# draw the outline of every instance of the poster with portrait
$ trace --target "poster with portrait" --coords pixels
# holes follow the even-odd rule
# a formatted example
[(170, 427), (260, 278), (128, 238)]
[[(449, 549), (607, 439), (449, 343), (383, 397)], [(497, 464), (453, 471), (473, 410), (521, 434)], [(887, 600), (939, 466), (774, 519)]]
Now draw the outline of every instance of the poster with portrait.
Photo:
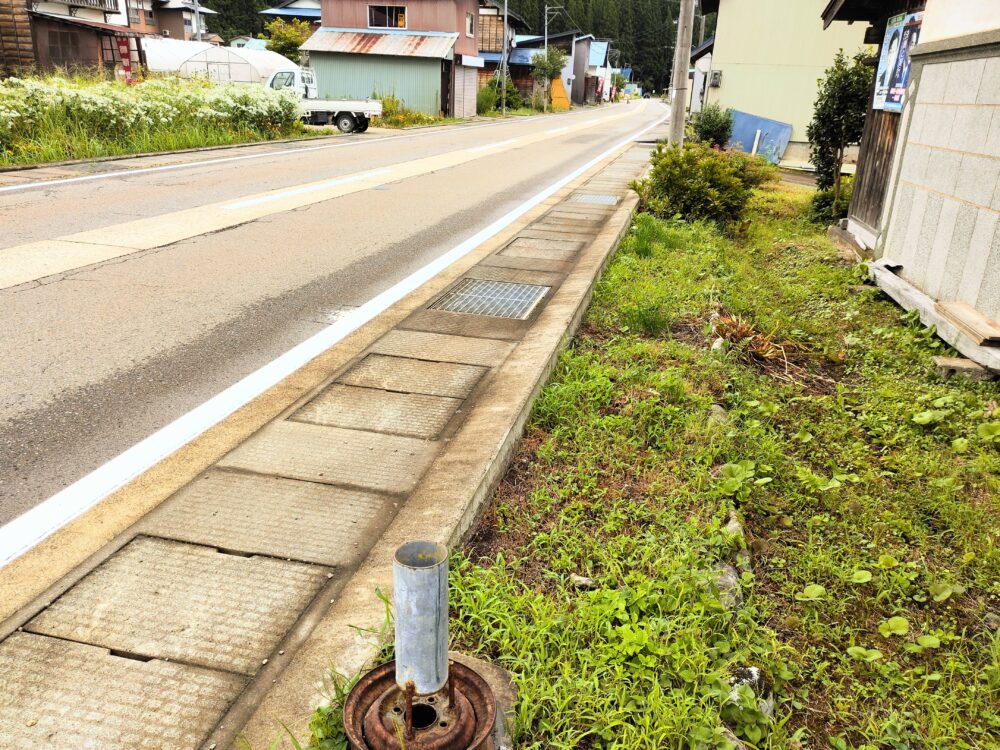
[(873, 109), (901, 112), (911, 72), (911, 49), (918, 44), (923, 13), (909, 13), (889, 18), (876, 75)]

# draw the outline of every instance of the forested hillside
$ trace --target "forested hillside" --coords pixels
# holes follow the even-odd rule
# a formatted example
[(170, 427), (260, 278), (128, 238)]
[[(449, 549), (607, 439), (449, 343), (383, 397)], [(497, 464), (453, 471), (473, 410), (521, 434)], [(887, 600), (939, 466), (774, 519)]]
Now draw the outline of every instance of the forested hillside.
[[(536, 33), (541, 34), (544, 27), (544, 8), (547, 3), (552, 6), (560, 5), (564, 8), (550, 24), (550, 33), (578, 28), (599, 38), (612, 40), (614, 49), (620, 50), (620, 58), (612, 61), (617, 65), (630, 65), (635, 69), (637, 78), (653, 89), (660, 90), (668, 86), (676, 36), (676, 22), (679, 12), (680, 0), (509, 0), (511, 10), (522, 15)], [(714, 32), (716, 14), (706, 16), (706, 38)], [(700, 33), (700, 16), (695, 17), (694, 45), (698, 44)]]

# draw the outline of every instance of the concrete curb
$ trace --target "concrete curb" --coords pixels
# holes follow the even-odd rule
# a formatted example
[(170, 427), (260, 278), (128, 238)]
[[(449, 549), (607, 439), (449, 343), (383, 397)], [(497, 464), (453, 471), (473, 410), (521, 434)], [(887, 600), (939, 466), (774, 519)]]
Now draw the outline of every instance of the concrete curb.
[[(434, 460), (425, 476), (305, 642), (297, 650), (290, 664), (245, 720), (239, 735), (255, 748), (270, 746), (285, 725), (298, 736), (305, 735), (311, 712), (329, 696), (327, 677), (331, 671), (351, 676), (367, 668), (377, 656), (385, 639), (386, 607), (378, 593), (391, 591), (392, 554), (402, 542), (418, 537), (451, 545), (459, 544), (472, 527), (504, 473), (529, 416), (534, 399), (546, 383), (560, 353), (581, 322), (603, 269), (629, 227), (638, 199), (634, 195), (625, 199), (564, 281), (530, 330), (493, 378), (446, 449)], [(223, 728), (211, 738), (222, 747), (234, 741), (231, 733)], [(237, 705), (228, 717), (231, 722), (242, 713)]]

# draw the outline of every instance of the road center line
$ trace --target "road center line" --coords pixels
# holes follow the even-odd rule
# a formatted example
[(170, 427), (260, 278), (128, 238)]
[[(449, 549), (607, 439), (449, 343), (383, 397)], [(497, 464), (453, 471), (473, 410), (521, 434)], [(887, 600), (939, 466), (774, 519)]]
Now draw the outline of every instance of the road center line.
[[(433, 128), (414, 133), (360, 139), (337, 143), (297, 148), (289, 148), (278, 150), (169, 165), (118, 170), (118, 171), (41, 181), (25, 184), (0, 187), (0, 194), (45, 188), (61, 185), (117, 178), (124, 178), (138, 175), (203, 167), (242, 161), (307, 153), (317, 151), (353, 147), (390, 141), (408, 140), (451, 133), (457, 133), (512, 124), (521, 124), (525, 122), (532, 122), (532, 118), (521, 118), (471, 125), (453, 129)], [(152, 155), (137, 154), (130, 158), (151, 158), (155, 156), (169, 156), (169, 153)], [(267, 141), (245, 144), (245, 146), (267, 146)], [(572, 113), (564, 116), (575, 116), (588, 113)]]
[[(164, 246), (210, 233), (222, 231), (272, 215), (301, 208), (406, 179), (458, 166), (485, 156), (485, 152), (471, 153), (467, 150), (457, 150), (401, 162), (378, 170), (358, 173), (247, 196), (235, 202), (219, 202), (39, 241), (0, 249), (0, 290), (138, 252)], [(585, 121), (571, 126), (569, 130), (581, 130), (631, 116), (627, 111), (596, 120)], [(553, 137), (543, 131), (526, 134), (510, 141), (526, 146), (547, 140)]]
[(632, 134), (549, 186), (458, 245), (287, 352), (154, 433), (48, 499), (0, 528), (0, 567), (16, 559), (71, 521), (92, 508), (114, 492), (304, 366), (360, 327), (425, 283), (599, 163), (665, 121), (665, 116)]

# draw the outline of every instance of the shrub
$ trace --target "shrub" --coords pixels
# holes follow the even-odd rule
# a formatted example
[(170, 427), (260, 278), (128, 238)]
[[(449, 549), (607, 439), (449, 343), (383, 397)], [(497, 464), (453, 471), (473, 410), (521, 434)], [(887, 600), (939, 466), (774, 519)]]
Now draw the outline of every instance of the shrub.
[(400, 128), (437, 123), (440, 118), (408, 108), (403, 101), (394, 95), (378, 96), (374, 97), (381, 99), (383, 109), (379, 124), (386, 127)]
[[(508, 109), (520, 109), (523, 105), (522, 97), (520, 93), (509, 76), (506, 80), (506, 104)], [(502, 104), (501, 94), (503, 87), (501, 86), (499, 78), (495, 77), (488, 82), (487, 87), (493, 91), (496, 97), (495, 109), (501, 108)]]
[(725, 227), (733, 227), (742, 221), (753, 189), (774, 177), (775, 168), (762, 159), (739, 152), (715, 150), (705, 144), (695, 143), (682, 146), (660, 144), (652, 158), (653, 168), (646, 179), (632, 184), (639, 196), (643, 209), (662, 218), (681, 217), (687, 220), (707, 219)]
[(530, 107), (535, 111), (542, 112), (546, 111), (548, 99), (547, 95), (542, 89), (535, 89), (530, 98)]
[(706, 104), (700, 112), (695, 115), (692, 122), (695, 138), (699, 141), (713, 146), (724, 147), (730, 140), (733, 128), (733, 114), (731, 109), (722, 109), (718, 104)]
[(842, 177), (839, 197), (835, 196), (834, 188), (825, 188), (817, 190), (812, 197), (809, 211), (810, 219), (815, 222), (823, 224), (829, 224), (847, 216), (847, 212), (849, 207), (853, 191), (854, 177)]
[(308, 22), (297, 19), (289, 21), (279, 18), (264, 25), (268, 34), (267, 49), (282, 55), (295, 63), (299, 63), (301, 54), (300, 49), (301, 45), (311, 37), (312, 27)]
[(293, 134), (300, 128), (298, 98), (293, 91), (276, 91), (259, 86), (215, 85), (201, 79), (152, 78), (132, 86), (99, 78), (54, 76), (46, 78), (9, 78), (0, 82), (0, 164), (14, 164), (175, 149), (272, 138)]
[(483, 115), (494, 111), (497, 105), (497, 91), (489, 86), (485, 86), (477, 91), (477, 115)]

